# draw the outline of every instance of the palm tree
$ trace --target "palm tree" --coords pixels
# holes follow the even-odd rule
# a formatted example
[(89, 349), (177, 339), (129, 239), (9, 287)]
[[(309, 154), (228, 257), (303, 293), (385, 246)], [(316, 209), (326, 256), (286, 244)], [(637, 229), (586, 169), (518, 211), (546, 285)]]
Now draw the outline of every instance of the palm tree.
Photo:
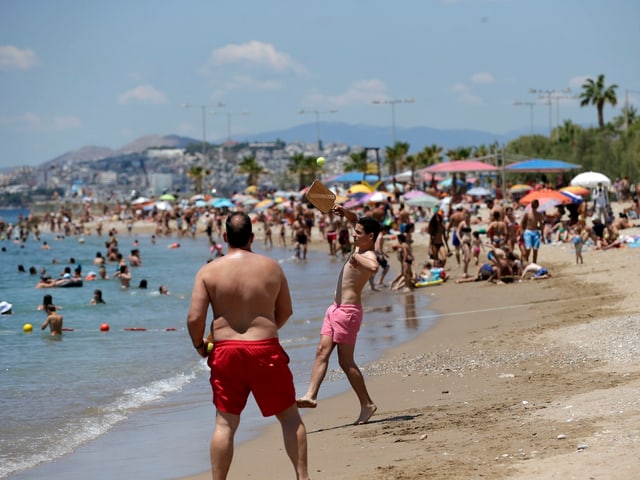
[(310, 180), (315, 179), (316, 173), (320, 168), (317, 163), (314, 157), (306, 156), (302, 153), (298, 153), (291, 157), (290, 162), (288, 167), (290, 172), (298, 175), (299, 185), (299, 189), (303, 188), (307, 185), (311, 183)]
[(201, 194), (203, 190), (203, 181), (206, 176), (210, 175), (210, 170), (206, 169), (202, 166), (192, 166), (185, 174), (194, 181), (194, 190), (196, 194)]
[(354, 171), (363, 173), (363, 181), (366, 177), (366, 173), (368, 168), (367, 154), (366, 150), (363, 150), (359, 152), (354, 152), (350, 154), (350, 160), (344, 164), (344, 170), (348, 172)]
[(399, 169), (404, 162), (404, 157), (409, 150), (409, 144), (405, 142), (396, 142), (393, 146), (389, 146), (385, 147), (385, 162), (389, 169), (389, 173), (393, 178), (397, 174)]
[(261, 174), (265, 173), (265, 169), (261, 165), (257, 163), (255, 155), (244, 156), (239, 165), (238, 172), (244, 174), (248, 174), (247, 181), (247, 186), (258, 186), (259, 178)]
[(603, 112), (604, 107), (606, 103), (610, 103), (613, 107), (617, 104), (617, 98), (615, 90), (619, 87), (615, 83), (608, 87), (605, 87), (604, 78), (604, 74), (600, 74), (595, 82), (591, 77), (582, 84), (583, 91), (580, 95), (581, 100), (580, 105), (583, 107), (590, 104), (596, 105), (598, 116), (598, 122), (600, 130), (604, 130), (605, 126)]

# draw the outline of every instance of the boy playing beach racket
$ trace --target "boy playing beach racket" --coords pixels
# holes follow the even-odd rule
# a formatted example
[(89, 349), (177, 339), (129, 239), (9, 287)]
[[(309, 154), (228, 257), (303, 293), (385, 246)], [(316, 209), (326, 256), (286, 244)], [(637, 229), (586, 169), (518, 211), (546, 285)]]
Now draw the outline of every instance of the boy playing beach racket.
[(356, 339), (363, 317), (361, 294), (371, 275), (375, 275), (379, 267), (374, 248), (375, 242), (380, 230), (380, 223), (372, 217), (357, 218), (356, 214), (336, 204), (332, 209), (334, 213), (349, 220), (353, 224), (354, 232), (353, 238), (355, 250), (348, 258), (339, 275), (333, 303), (326, 311), (307, 393), (296, 401), (299, 408), (315, 408), (317, 404), (317, 396), (322, 382), (327, 371), (330, 356), (337, 345), (339, 363), (346, 375), (360, 402), (360, 413), (354, 424), (365, 424), (377, 409), (369, 395), (361, 372), (354, 359), (354, 354)]

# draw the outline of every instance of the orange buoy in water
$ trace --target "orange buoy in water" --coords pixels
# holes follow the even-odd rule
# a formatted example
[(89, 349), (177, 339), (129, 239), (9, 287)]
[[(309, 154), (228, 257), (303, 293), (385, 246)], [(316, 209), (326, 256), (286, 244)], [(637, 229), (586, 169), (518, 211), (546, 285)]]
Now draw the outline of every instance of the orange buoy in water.
[(104, 323), (100, 325), (100, 331), (107, 332), (105, 331), (109, 331), (110, 327), (108, 323)]

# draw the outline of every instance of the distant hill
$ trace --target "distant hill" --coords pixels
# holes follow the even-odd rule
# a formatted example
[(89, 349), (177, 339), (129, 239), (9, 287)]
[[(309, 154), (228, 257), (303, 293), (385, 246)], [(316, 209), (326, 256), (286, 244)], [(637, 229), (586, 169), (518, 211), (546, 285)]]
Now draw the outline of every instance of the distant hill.
[[(409, 143), (412, 153), (421, 150), (426, 146), (434, 144), (442, 146), (445, 150), (463, 146), (491, 145), (495, 142), (502, 144), (529, 132), (517, 131), (500, 134), (468, 129), (439, 129), (428, 127), (416, 127), (404, 128), (396, 127), (396, 140)], [(43, 166), (82, 161), (92, 161), (120, 155), (141, 152), (149, 148), (167, 147), (172, 148), (184, 148), (193, 143), (200, 143), (202, 140), (176, 135), (162, 135), (156, 134), (141, 137), (116, 150), (99, 146), (85, 146), (77, 150), (68, 152), (47, 162)], [(320, 136), (325, 144), (342, 143), (353, 146), (379, 147), (383, 148), (392, 144), (391, 127), (381, 127), (358, 124), (354, 125), (337, 122), (319, 123)], [(281, 130), (277, 130), (235, 138), (235, 140), (253, 142), (270, 142), (278, 139), (287, 143), (300, 142), (312, 144), (317, 141), (316, 123), (308, 123)]]
[(147, 135), (137, 139), (116, 150), (107, 147), (95, 146), (85, 146), (77, 150), (68, 152), (49, 161), (45, 162), (43, 166), (82, 162), (87, 161), (94, 161), (116, 156), (142, 152), (149, 148), (157, 148), (161, 147), (174, 148), (184, 148), (193, 143), (199, 143), (200, 141), (192, 138), (175, 135)]
[[(425, 146), (435, 144), (439, 145), (446, 149), (462, 146), (487, 145), (496, 142), (503, 143), (517, 136), (513, 136), (473, 130), (438, 129), (427, 127), (396, 128), (396, 140), (409, 143), (412, 151), (422, 150)], [(335, 122), (319, 123), (320, 137), (326, 143), (342, 143), (373, 147), (383, 147), (392, 145), (392, 136), (391, 127), (382, 127), (362, 125), (353, 125)], [(298, 141), (313, 143), (317, 142), (316, 123), (308, 123), (282, 130), (267, 132), (259, 134), (247, 135), (247, 140), (264, 141), (280, 139), (288, 143)]]

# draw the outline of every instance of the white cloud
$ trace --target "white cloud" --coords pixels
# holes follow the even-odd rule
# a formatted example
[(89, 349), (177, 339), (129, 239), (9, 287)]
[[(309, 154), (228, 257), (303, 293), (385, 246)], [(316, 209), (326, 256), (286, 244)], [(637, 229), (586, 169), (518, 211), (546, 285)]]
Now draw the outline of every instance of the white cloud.
[(36, 65), (37, 61), (37, 57), (34, 51), (30, 49), (20, 49), (11, 45), (0, 45), (0, 70), (27, 70)]
[(118, 97), (118, 104), (124, 105), (135, 102), (139, 103), (156, 104), (167, 104), (167, 99), (165, 94), (150, 85), (140, 85), (125, 92)]
[(303, 104), (311, 106), (318, 105), (327, 105), (333, 108), (342, 107), (348, 105), (356, 105), (369, 104), (374, 100), (384, 100), (388, 99), (387, 89), (385, 83), (377, 79), (371, 79), (356, 81), (349, 85), (346, 91), (333, 95), (327, 95), (316, 92), (309, 93), (303, 100)]
[(463, 84), (454, 84), (454, 85), (450, 87), (450, 91), (455, 93), (459, 93), (468, 92), (470, 88)]
[(262, 90), (260, 91), (280, 89), (283, 86), (280, 82), (272, 80), (259, 80), (247, 75), (237, 75), (225, 82), (225, 87), (227, 91), (231, 90), (235, 90), (243, 88), (248, 88), (254, 90)]
[(475, 84), (491, 84), (495, 82), (495, 78), (490, 73), (484, 72), (477, 72), (479, 73), (474, 73), (471, 77), (471, 82)]
[(230, 44), (215, 50), (211, 53), (210, 59), (210, 63), (215, 66), (239, 63), (264, 67), (279, 73), (293, 72), (299, 75), (306, 75), (307, 71), (304, 66), (295, 62), (289, 54), (277, 50), (274, 45), (253, 40), (242, 44)]

